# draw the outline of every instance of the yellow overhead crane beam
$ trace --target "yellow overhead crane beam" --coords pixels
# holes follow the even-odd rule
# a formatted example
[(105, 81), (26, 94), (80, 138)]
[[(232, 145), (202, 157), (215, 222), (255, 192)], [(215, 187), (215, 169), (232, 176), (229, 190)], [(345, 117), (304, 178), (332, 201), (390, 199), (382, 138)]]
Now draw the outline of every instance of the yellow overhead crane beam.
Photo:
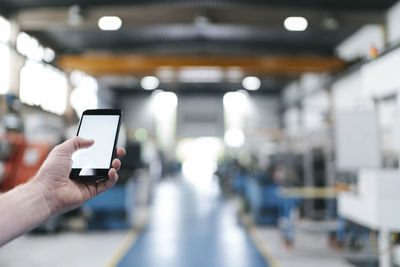
[(321, 198), (336, 198), (339, 193), (351, 190), (347, 187), (339, 186), (335, 186), (331, 187), (291, 187), (287, 188), (283, 187), (281, 188), (279, 193), (281, 197), (296, 198), (304, 198), (308, 199)]
[(96, 54), (84, 55), (70, 55), (66, 54), (60, 56), (57, 61), (58, 66), (65, 71), (80, 70), (94, 76), (109, 75), (145, 75), (154, 73), (161, 67), (169, 67), (175, 70), (185, 67), (220, 67), (225, 69), (232, 68), (240, 68), (245, 74), (262, 75), (277, 75), (281, 76), (296, 75), (307, 72), (334, 72), (345, 68), (346, 64), (344, 61), (335, 57), (323, 56), (196, 56), (192, 55), (184, 56), (164, 56), (142, 55), (100, 55)]

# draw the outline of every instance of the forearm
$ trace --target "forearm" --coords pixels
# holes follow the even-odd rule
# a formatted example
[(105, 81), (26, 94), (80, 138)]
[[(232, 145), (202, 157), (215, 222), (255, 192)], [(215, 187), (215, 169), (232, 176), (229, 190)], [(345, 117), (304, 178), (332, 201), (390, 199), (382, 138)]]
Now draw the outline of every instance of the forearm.
[(0, 195), (0, 246), (24, 233), (29, 231), (36, 227), (50, 217), (51, 213), (45, 198), (39, 186), (33, 181), (31, 181), (14, 189), (4, 194)]

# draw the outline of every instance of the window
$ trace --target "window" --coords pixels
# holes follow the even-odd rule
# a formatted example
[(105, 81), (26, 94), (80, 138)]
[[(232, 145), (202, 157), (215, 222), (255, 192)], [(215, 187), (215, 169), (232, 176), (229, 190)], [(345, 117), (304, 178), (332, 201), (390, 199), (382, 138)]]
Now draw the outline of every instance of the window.
[(98, 105), (98, 94), (97, 96), (98, 85), (96, 79), (83, 73), (79, 71), (75, 71), (71, 73), (71, 82), (75, 87), (71, 94), (70, 102), (72, 107), (73, 107), (79, 117), (81, 116), (84, 110), (89, 109), (96, 109)]
[(5, 94), (7, 93), (9, 89), (10, 79), (10, 48), (5, 45), (0, 43), (0, 90), (0, 94)]
[(18, 52), (30, 59), (38, 61), (42, 60), (44, 56), (44, 50), (43, 48), (36, 39), (23, 32), (22, 32), (18, 34), (17, 39), (16, 47)]
[(28, 61), (22, 69), (20, 79), (20, 97), (21, 101), (27, 104), (41, 106), (43, 109), (60, 115), (64, 113), (66, 109), (68, 89), (68, 82), (65, 74), (50, 66), (39, 63)]
[(0, 16), (0, 42), (6, 43), (10, 40), (11, 32), (11, 26), (9, 22), (9, 21), (4, 18)]

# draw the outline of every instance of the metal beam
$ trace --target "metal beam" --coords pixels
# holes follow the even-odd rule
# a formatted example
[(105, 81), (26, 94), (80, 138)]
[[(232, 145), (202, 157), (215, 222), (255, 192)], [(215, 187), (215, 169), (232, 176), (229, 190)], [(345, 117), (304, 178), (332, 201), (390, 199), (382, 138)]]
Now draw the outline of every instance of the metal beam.
[(319, 8), (298, 9), (286, 7), (256, 6), (229, 6), (214, 8), (208, 8), (192, 6), (175, 6), (171, 5), (165, 6), (155, 5), (149, 6), (128, 6), (106, 7), (91, 7), (83, 10), (82, 12), (84, 19), (81, 25), (77, 26), (72, 26), (68, 24), (68, 14), (69, 8), (62, 7), (58, 8), (43, 8), (20, 11), (16, 16), (18, 22), (21, 26), (21, 30), (41, 30), (60, 27), (68, 27), (73, 29), (82, 28), (90, 28), (97, 27), (97, 22), (99, 18), (105, 14), (113, 15), (121, 17), (125, 27), (146, 26), (172, 24), (194, 24), (196, 20), (199, 16), (206, 17), (211, 24), (219, 24), (244, 25), (262, 27), (283, 27), (282, 23), (285, 18), (289, 16), (298, 15), (304, 16), (309, 20), (311, 28), (325, 28), (324, 20), (329, 19), (333, 19), (337, 22), (339, 27), (356, 27), (368, 24), (383, 24), (385, 21), (384, 12), (372, 10), (322, 10)]
[(341, 70), (346, 66), (346, 62), (334, 57), (312, 56), (240, 56), (156, 56), (122, 55), (63, 55), (58, 58), (57, 63), (60, 68), (68, 72), (74, 70), (81, 70), (92, 75), (97, 76), (113, 74), (120, 75), (142, 75), (153, 74), (161, 67), (169, 67), (175, 70), (185, 67), (218, 67), (226, 69), (231, 68), (240, 68), (245, 74), (264, 75), (276, 75), (287, 76), (296, 75), (307, 72), (329, 72)]

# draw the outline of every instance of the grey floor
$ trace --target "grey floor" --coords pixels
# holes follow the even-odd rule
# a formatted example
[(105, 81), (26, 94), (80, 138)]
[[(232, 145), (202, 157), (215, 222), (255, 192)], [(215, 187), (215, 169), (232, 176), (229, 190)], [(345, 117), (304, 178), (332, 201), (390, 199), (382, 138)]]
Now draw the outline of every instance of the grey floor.
[(126, 254), (118, 266), (153, 267), (242, 267), (266, 267), (270, 266), (262, 257), (247, 234), (245, 227), (239, 223), (235, 208), (229, 202), (224, 199), (219, 191), (216, 182), (209, 181), (209, 185), (201, 190), (190, 181), (180, 178), (160, 182), (156, 190), (148, 226), (143, 232), (137, 241)]
[(38, 267), (50, 266), (55, 267), (68, 267), (72, 266), (77, 267), (102, 266), (110, 259), (122, 242), (129, 231), (114, 231), (110, 232), (76, 233), (66, 233), (46, 235), (25, 235), (0, 248), (0, 267), (19, 267), (23, 266)]
[(328, 245), (328, 241), (327, 234), (321, 230), (321, 223), (306, 221), (301, 221), (296, 224), (296, 236), (294, 246), (291, 248), (287, 248), (284, 244), (281, 232), (276, 227), (256, 227), (256, 231), (263, 241), (269, 253), (277, 263), (278, 267), (321, 267), (353, 267), (345, 259), (346, 254), (342, 251), (333, 249)]
[[(46, 235), (25, 235), (0, 248), (0, 267), (11, 267), (28, 266), (32, 267), (53, 266), (59, 267), (68, 266), (80, 267), (103, 266), (114, 254), (120, 246), (129, 231), (112, 231), (110, 232), (93, 232), (77, 233), (71, 232)], [(208, 223), (198, 222), (211, 232), (210, 236), (206, 236), (207, 240), (217, 240), (220, 235), (226, 232), (225, 238), (231, 241), (223, 246), (229, 247), (234, 233), (239, 240), (245, 240), (247, 245), (241, 247), (243, 251), (252, 246), (240, 224), (236, 222), (235, 215), (238, 205), (234, 202), (221, 202), (216, 194), (188, 192), (189, 188), (182, 189), (183, 184), (170, 181), (158, 186), (156, 192), (162, 201), (171, 205), (153, 206), (153, 213), (158, 214), (157, 221), (163, 221), (160, 227), (170, 234), (175, 230), (179, 231), (177, 218), (181, 218), (184, 209), (190, 215), (198, 210), (199, 214), (209, 214)], [(280, 231), (273, 227), (255, 227), (255, 232), (267, 249), (276, 264), (269, 264), (273, 267), (311, 267), (315, 266), (334, 267), (352, 267), (345, 259), (345, 253), (329, 247), (326, 231), (321, 230), (326, 226), (316, 222), (304, 221), (299, 221), (296, 226), (296, 240), (293, 248), (287, 249), (284, 245)], [(125, 266), (132, 266), (132, 261), (139, 259), (138, 255), (145, 252), (145, 231), (121, 262)], [(199, 200), (193, 209), (181, 208), (192, 203), (195, 198)], [(193, 230), (198, 229), (197, 217), (191, 223)], [(230, 226), (225, 229), (218, 229), (218, 225)], [(150, 255), (155, 255), (154, 251), (146, 251)], [(157, 234), (150, 236), (158, 240)], [(228, 255), (235, 256), (230, 249)], [(256, 266), (253, 264), (240, 266)], [(212, 224), (213, 220), (220, 223)], [(208, 248), (205, 243), (202, 248)], [(166, 213), (169, 219), (165, 220)], [(247, 255), (258, 254), (254, 252)], [(248, 258), (252, 259), (258, 256)]]
[[(60, 267), (73, 266), (77, 267), (98, 266), (103, 266), (111, 258), (126, 236), (129, 231), (114, 231), (110, 232), (74, 233), (65, 233), (50, 235), (25, 235), (3, 247), (0, 250), (0, 267), (12, 267), (27, 266), (34, 267), (53, 266)], [(255, 227), (256, 231), (263, 241), (269, 253), (277, 263), (279, 267), (311, 267), (315, 266), (334, 267), (351, 267), (351, 265), (344, 260), (345, 254), (340, 251), (334, 250), (328, 246), (326, 234), (314, 230), (319, 227), (310, 222), (301, 221), (297, 224), (296, 243), (292, 249), (288, 249), (284, 246), (281, 234), (276, 228), (270, 227)]]

